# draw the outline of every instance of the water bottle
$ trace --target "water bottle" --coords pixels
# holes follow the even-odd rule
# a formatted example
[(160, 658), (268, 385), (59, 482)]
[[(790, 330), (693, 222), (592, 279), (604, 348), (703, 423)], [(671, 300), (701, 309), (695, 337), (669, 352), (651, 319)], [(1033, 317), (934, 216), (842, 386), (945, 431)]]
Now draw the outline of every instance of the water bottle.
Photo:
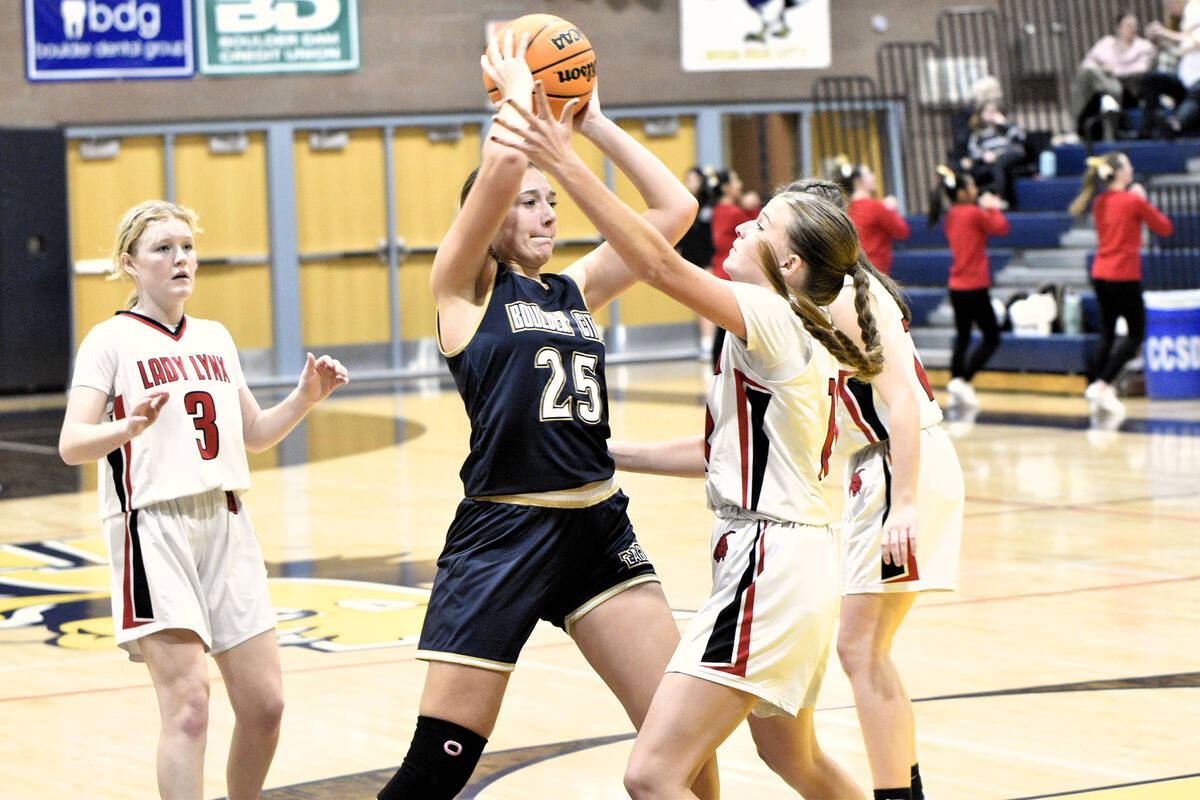
[(1045, 178), (1052, 178), (1056, 176), (1056, 171), (1057, 165), (1056, 154), (1053, 149), (1046, 149), (1041, 152), (1039, 156), (1039, 166), (1038, 170), (1040, 175)]
[(1082, 308), (1080, 296), (1075, 292), (1069, 292), (1064, 295), (1062, 308), (1063, 326), (1064, 333), (1074, 335), (1082, 334)]

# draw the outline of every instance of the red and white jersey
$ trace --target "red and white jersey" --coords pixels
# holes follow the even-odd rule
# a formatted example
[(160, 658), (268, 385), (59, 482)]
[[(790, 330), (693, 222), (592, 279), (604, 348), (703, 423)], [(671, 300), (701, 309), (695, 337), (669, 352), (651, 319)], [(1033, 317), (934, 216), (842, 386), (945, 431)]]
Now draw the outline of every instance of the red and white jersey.
[[(924, 429), (938, 424), (942, 418), (942, 412), (935, 398), (906, 322), (899, 307), (888, 291), (873, 278), (870, 282), (870, 291), (874, 301), (873, 312), (886, 358), (901, 359), (911, 367), (907, 370), (908, 384), (918, 400), (920, 429)], [(853, 379), (849, 373), (843, 373), (839, 380), (838, 424), (839, 432), (839, 446), (851, 445), (855, 448), (889, 438), (889, 408), (870, 383)], [(839, 303), (848, 293), (852, 301), (854, 291), (852, 279), (847, 278), (847, 285), (839, 296)]]
[(839, 372), (837, 362), (804, 328), (788, 302), (774, 292), (759, 286), (734, 282), (733, 286), (746, 326), (746, 343), (727, 335), (707, 398), (706, 427), (707, 496), (709, 505), (720, 516), (746, 516), (822, 526), (832, 522), (831, 511), (819, 484), (828, 472), (828, 461), (836, 433), (833, 401)]
[(77, 355), (72, 386), (89, 386), (107, 394), (106, 419), (123, 419), (146, 392), (162, 388), (170, 394), (156, 421), (140, 434), (107, 455), (98, 470), (100, 518), (213, 489), (241, 491), (250, 488), (249, 472), (243, 440), (240, 389), (246, 385), (233, 339), (219, 322), (184, 317), (175, 332), (153, 319), (124, 310), (93, 328), (81, 344)]

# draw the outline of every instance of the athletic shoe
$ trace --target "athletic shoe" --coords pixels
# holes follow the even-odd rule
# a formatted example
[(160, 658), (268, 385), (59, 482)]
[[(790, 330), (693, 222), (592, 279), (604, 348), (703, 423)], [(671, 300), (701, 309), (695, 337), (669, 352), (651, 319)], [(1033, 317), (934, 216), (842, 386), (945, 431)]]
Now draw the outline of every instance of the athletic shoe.
[(1113, 386), (1109, 385), (1099, 395), (1096, 402), (1099, 410), (1104, 411), (1110, 414), (1123, 416), (1126, 411), (1124, 404), (1120, 401)]

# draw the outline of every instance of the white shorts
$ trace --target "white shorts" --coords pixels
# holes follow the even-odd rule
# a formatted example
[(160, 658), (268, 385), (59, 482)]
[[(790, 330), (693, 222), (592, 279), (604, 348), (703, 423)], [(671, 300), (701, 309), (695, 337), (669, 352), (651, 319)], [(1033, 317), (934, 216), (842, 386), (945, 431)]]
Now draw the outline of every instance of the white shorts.
[(110, 558), (114, 630), (117, 644), (129, 652), (131, 661), (144, 661), (137, 639), (167, 629), (186, 629), (196, 633), (210, 652), (221, 653), (275, 626), (275, 614), (270, 599), (264, 561), (247, 509), (235, 494), (215, 489), (201, 494), (178, 498), (105, 519), (103, 525)]
[(884, 564), (881, 551), (882, 525), (890, 505), (891, 471), (886, 442), (871, 444), (853, 454), (846, 465), (844, 507), (840, 534), (843, 557), (843, 594), (936, 591), (948, 591), (957, 588), (959, 554), (963, 524), (964, 490), (962, 471), (951, 439), (940, 426), (931, 426), (920, 431), (920, 465), (916, 492), (917, 518), (916, 554), (902, 570)]
[(721, 684), (761, 698), (753, 711), (757, 716), (796, 715), (800, 709), (815, 706), (831, 647), (839, 601), (836, 544), (829, 526), (812, 526), (747, 519), (718, 519), (712, 532), (713, 591), (689, 625), (667, 669)]

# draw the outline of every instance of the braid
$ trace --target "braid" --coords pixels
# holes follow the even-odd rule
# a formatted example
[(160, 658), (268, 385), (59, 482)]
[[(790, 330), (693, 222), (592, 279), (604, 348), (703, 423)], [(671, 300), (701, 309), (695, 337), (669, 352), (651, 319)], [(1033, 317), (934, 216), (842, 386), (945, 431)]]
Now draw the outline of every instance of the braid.
[(851, 272), (855, 290), (855, 305), (858, 323), (866, 350), (865, 357), (867, 369), (859, 369), (860, 377), (868, 379), (881, 372), (883, 362), (883, 352), (878, 329), (870, 307), (870, 280), (868, 271), (864, 269), (861, 260), (854, 265)]
[(874, 359), (868, 354), (864, 354), (848, 336), (833, 326), (824, 312), (807, 297), (790, 295), (793, 310), (799, 318), (805, 330), (839, 361), (851, 367), (865, 380), (879, 373), (882, 366), (882, 357), (877, 348)]

